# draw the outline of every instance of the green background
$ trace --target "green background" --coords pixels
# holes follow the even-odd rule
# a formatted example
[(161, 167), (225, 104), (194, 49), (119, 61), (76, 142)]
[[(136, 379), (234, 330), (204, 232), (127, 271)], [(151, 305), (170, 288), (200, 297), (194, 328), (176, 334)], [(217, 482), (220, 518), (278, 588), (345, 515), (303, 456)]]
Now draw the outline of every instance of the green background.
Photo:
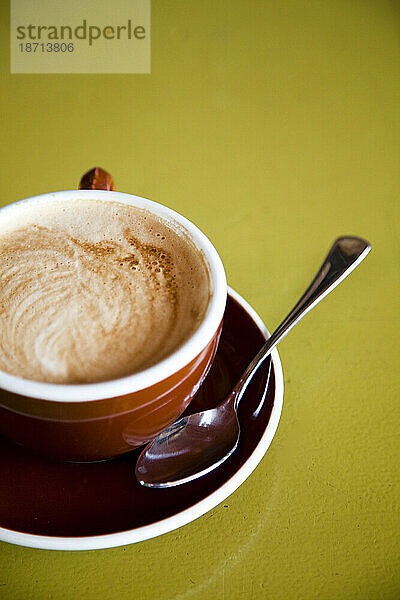
[(9, 75), (8, 3), (1, 2), (1, 204), (47, 191), (75, 188), (83, 171), (98, 164), (112, 172), (118, 189), (157, 200), (186, 215), (210, 237), (225, 263), (229, 283), (251, 303), (272, 330), (306, 287), (336, 235), (351, 233), (369, 238), (374, 249), (360, 268), (292, 332), (280, 347), (286, 385), (283, 416), (272, 446), (254, 473), (226, 502), (193, 523), (162, 537), (122, 548), (77, 553), (44, 551), (0, 544), (0, 599), (75, 599), (114, 598), (144, 600), (252, 599), (297, 600), (399, 599), (400, 595), (398, 392), (396, 369), (399, 357), (398, 297), (399, 287), (399, 38), (400, 4), (390, 0), (312, 1), (152, 0), (152, 71), (150, 75)]

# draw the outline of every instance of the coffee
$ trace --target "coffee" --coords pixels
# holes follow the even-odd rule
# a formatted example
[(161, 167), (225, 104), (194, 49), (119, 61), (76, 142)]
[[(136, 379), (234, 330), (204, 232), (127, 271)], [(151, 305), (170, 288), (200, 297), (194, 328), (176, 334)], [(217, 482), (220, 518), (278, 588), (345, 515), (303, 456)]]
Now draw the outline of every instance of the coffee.
[(181, 227), (142, 209), (116, 202), (87, 199), (73, 200), (58, 199), (17, 204), (2, 211), (0, 221), (0, 370), (32, 380), (56, 383), (85, 383), (103, 381), (132, 374), (151, 366), (166, 357), (183, 344), (198, 327), (204, 316), (209, 302), (209, 282), (208, 269), (202, 256)]

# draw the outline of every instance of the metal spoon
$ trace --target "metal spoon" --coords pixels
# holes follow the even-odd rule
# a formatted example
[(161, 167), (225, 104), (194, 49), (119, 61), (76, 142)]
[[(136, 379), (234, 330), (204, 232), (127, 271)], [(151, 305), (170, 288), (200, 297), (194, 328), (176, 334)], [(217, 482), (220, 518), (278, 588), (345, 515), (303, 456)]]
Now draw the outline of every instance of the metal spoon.
[(355, 237), (341, 237), (336, 240), (331, 248), (325, 261), (311, 284), (289, 314), (257, 353), (228, 397), (216, 408), (180, 418), (149, 443), (140, 455), (136, 465), (135, 475), (140, 484), (147, 487), (164, 488), (179, 485), (205, 475), (225, 461), (236, 450), (239, 440), (240, 428), (237, 416), (237, 409), (240, 401), (253, 376), (274, 348), (304, 315), (313, 308), (362, 262), (371, 249), (370, 244), (365, 240)]

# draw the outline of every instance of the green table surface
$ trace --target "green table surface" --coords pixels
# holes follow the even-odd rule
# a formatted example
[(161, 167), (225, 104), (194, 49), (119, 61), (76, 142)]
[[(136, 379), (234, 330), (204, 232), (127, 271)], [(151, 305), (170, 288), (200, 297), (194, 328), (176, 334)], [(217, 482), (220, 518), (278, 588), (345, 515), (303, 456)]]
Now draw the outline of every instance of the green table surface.
[(147, 75), (9, 75), (9, 15), (6, 1), (1, 3), (1, 204), (47, 191), (75, 188), (83, 171), (98, 164), (113, 173), (118, 189), (160, 201), (187, 216), (210, 237), (223, 259), (229, 283), (251, 303), (272, 330), (305, 288), (336, 235), (349, 233), (367, 237), (374, 247), (366, 261), (279, 345), (285, 379), (284, 409), (278, 431), (266, 456), (246, 482), (221, 506), (177, 531), (138, 544), (108, 550), (77, 552), (42, 551), (0, 543), (0, 598), (25, 600), (114, 598), (144, 600), (253, 599), (356, 600), (398, 599), (400, 595), (399, 532), (399, 391), (396, 367), (399, 357), (398, 293), (399, 289), (399, 44), (400, 4), (388, 0), (314, 1), (152, 0), (152, 73)]

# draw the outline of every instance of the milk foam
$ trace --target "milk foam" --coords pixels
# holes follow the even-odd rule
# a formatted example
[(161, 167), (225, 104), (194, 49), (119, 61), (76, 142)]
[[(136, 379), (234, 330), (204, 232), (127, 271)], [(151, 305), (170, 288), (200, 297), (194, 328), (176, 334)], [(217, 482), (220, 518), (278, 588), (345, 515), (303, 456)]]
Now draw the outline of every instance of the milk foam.
[(0, 370), (32, 380), (57, 383), (83, 383), (107, 380), (131, 374), (155, 364), (179, 347), (197, 328), (205, 313), (209, 299), (209, 281), (207, 268), (202, 256), (179, 226), (170, 224), (144, 210), (115, 202), (84, 199), (76, 200), (50, 200), (18, 204), (0, 214)]

